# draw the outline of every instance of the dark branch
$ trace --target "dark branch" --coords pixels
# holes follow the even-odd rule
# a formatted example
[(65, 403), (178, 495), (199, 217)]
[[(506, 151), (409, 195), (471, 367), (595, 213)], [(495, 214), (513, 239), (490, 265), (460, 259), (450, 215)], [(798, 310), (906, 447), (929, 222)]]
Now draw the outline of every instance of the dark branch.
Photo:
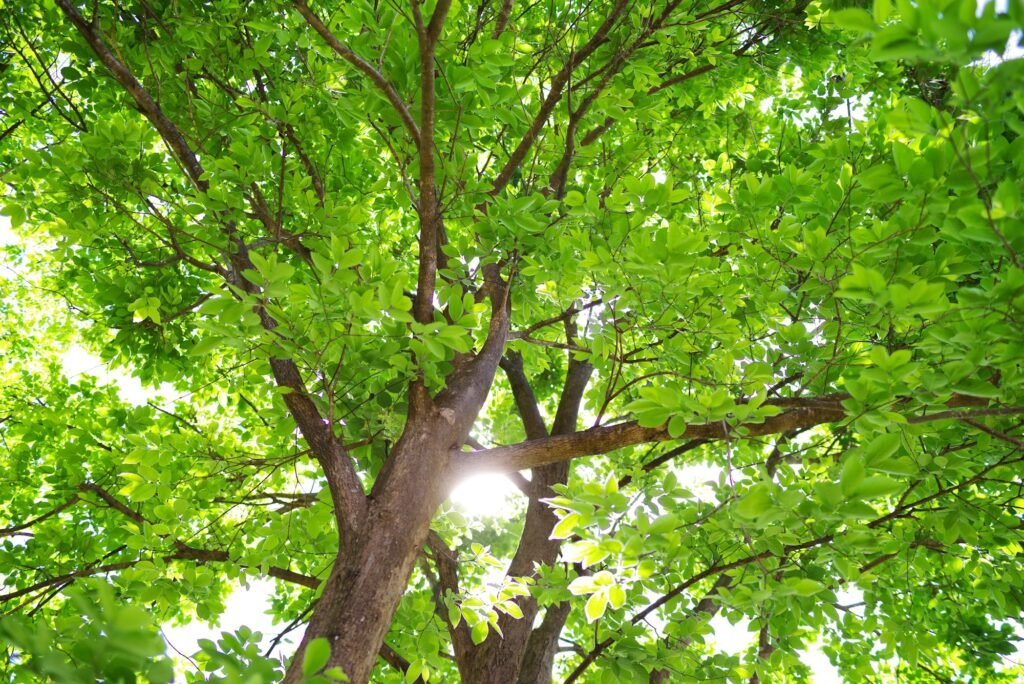
[(79, 501), (78, 495), (73, 495), (68, 500), (45, 513), (37, 517), (20, 524), (15, 525), (7, 528), (0, 529), (0, 537), (12, 536), (18, 533), (59, 514)]
[(505, 373), (510, 385), (512, 392), (527, 438), (531, 440), (547, 438), (548, 432), (543, 417), (540, 412), (534, 392), (524, 371), (522, 355), (515, 351), (508, 351), (504, 356), (499, 365)]
[[(667, 441), (671, 439), (690, 440), (736, 439), (788, 432), (841, 421), (847, 417), (841, 403), (847, 395), (832, 395), (818, 398), (768, 400), (766, 404), (779, 406), (784, 409), (780, 414), (766, 418), (763, 422), (729, 426), (725, 420), (687, 426), (684, 433), (675, 437), (670, 436), (664, 427), (643, 427), (634, 422), (599, 427), (566, 435), (557, 435), (538, 440), (531, 440), (514, 445), (490, 449), (483, 452), (453, 454), (453, 466), (469, 472), (521, 470), (586, 456), (608, 453), (617, 449), (644, 443)], [(981, 415), (1010, 415), (1024, 413), (1024, 407), (1005, 407), (962, 409), (957, 407), (983, 404), (983, 400), (957, 395), (947, 404), (955, 409), (928, 414), (907, 416), (907, 422), (916, 424), (944, 420), (969, 418)]]
[(564, 93), (573, 71), (607, 40), (609, 34), (616, 24), (628, 5), (627, 0), (617, 0), (604, 21), (583, 47), (572, 55), (559, 72), (552, 78), (548, 94), (530, 125), (526, 133), (494, 181), (490, 194), (495, 195), (506, 186), (522, 163), (531, 147), (535, 142)]
[(368, 77), (382, 92), (395, 109), (416, 145), (419, 146), (421, 139), (419, 129), (406, 105), (392, 84), (371, 64), (340, 42), (312, 10), (308, 6), (304, 0), (294, 0), (293, 4), (311, 27), (324, 39), (328, 46), (357, 69)]
[(69, 0), (55, 0), (57, 5), (64, 13), (90, 46), (93, 51), (127, 93), (133, 98), (142, 112), (160, 134), (182, 166), (190, 180), (201, 190), (206, 190), (209, 181), (202, 179), (203, 170), (195, 154), (179, 130), (164, 114), (157, 104), (125, 65), (118, 60), (95, 30), (92, 24), (86, 21)]

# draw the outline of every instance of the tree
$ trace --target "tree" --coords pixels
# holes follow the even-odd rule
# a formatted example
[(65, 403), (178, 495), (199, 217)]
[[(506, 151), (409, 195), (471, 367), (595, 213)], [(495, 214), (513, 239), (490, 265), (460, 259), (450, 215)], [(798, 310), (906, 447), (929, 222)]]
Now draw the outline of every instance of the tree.
[[(1022, 3), (976, 12), (975, 0), (876, 1), (870, 10), (825, 0), (491, 1), (251, 3), (234, 0), (26, 0), (2, 13), (0, 164), (6, 214), (27, 242), (7, 251), (18, 275), (3, 279), (2, 517), (6, 671), (13, 681), (169, 680), (171, 671), (155, 629), (167, 620), (216, 619), (231, 588), (255, 576), (275, 579), (274, 614), (304, 635), (288, 664), (260, 654), (248, 629), (205, 645), (189, 681), (353, 681), (578, 682), (802, 679), (801, 650), (816, 638), (850, 681), (894, 674), (922, 681), (1013, 679), (995, 665), (1016, 646), (1022, 606), (1024, 339), (1024, 72), (1020, 62), (979, 60), (1021, 25)], [(62, 376), (58, 354), (74, 339), (153, 386), (169, 382), (181, 401), (129, 405), (108, 382)], [(457, 481), (481, 472), (505, 473), (523, 493), (521, 514), (506, 522), (468, 518), (444, 502)], [(707, 638), (714, 615), (749, 621), (753, 645), (736, 656), (718, 652)], [(686, 480), (703, 463), (711, 482)]]

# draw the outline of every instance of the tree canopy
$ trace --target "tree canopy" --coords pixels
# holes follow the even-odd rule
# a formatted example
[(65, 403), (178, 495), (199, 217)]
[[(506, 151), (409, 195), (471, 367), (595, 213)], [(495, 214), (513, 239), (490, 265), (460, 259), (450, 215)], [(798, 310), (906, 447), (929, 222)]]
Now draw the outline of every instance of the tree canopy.
[[(189, 682), (572, 682), (804, 681), (803, 653), (815, 640), (847, 681), (1017, 681), (1023, 670), (1003, 662), (1022, 639), (1024, 506), (1024, 63), (994, 58), (1024, 21), (1024, 5), (955, 0), (606, 0), (376, 0), (264, 2), (233, 0), (0, 0), (0, 208), (21, 238), (5, 249), (0, 284), (0, 634), (7, 648), (0, 669), (10, 681), (169, 682), (175, 675), (158, 626), (219, 617), (232, 590), (258, 577), (275, 582), (269, 610), (300, 637), (297, 647), (262, 652), (251, 629), (205, 643), (179, 675)], [(485, 519), (448, 503), (454, 485), (476, 473), (504, 473), (520, 491), (515, 515)], [(132, 404), (110, 382), (64, 373), (60, 358), (74, 344), (172, 398)], [(748, 624), (751, 645), (735, 654), (715, 646), (710, 619)]]

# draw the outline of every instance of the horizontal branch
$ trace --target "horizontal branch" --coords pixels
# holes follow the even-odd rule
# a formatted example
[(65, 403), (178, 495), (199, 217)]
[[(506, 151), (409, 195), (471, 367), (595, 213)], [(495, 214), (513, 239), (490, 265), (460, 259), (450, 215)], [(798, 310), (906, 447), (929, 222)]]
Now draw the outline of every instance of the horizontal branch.
[(846, 415), (838, 399), (825, 400), (806, 400), (806, 404), (789, 409), (760, 423), (744, 424), (739, 427), (729, 427), (725, 420), (688, 426), (684, 434), (671, 437), (664, 427), (644, 427), (634, 421), (608, 426), (595, 427), (584, 431), (523, 442), (515, 445), (500, 447), (481, 452), (459, 453), (452, 458), (456, 466), (472, 471), (497, 471), (520, 470), (581, 457), (604, 454), (622, 448), (639, 444), (677, 439), (681, 440), (739, 438), (741, 426), (744, 431), (743, 436), (760, 436), (842, 420)]
[[(0, 604), (50, 587), (73, 582), (77, 579), (131, 568), (147, 558), (134, 559), (104, 564), (96, 564), (42, 580), (29, 586), (0, 595)], [(179, 560), (189, 560), (197, 562), (227, 562), (231, 559), (226, 551), (212, 551), (181, 545), (177, 553), (163, 556), (162, 561), (169, 562)], [(321, 581), (317, 578), (272, 565), (265, 573), (272, 577), (312, 589), (319, 587)]]
[[(618, 449), (639, 444), (675, 440), (713, 440), (749, 438), (807, 429), (818, 425), (840, 422), (848, 417), (842, 403), (849, 395), (835, 394), (816, 398), (767, 400), (766, 404), (780, 407), (784, 411), (761, 422), (731, 426), (724, 420), (691, 425), (680, 435), (670, 436), (665, 426), (645, 427), (634, 421), (595, 428), (571, 434), (524, 441), (518, 444), (474, 452), (458, 452), (452, 456), (452, 467), (460, 474), (482, 472), (504, 472), (527, 469), (582, 457), (608, 453)], [(956, 394), (947, 404), (950, 410), (927, 414), (907, 416), (907, 422), (915, 424), (942, 420), (961, 419), (984, 415), (1010, 415), (1024, 413), (1024, 407), (987, 407), (985, 400)]]

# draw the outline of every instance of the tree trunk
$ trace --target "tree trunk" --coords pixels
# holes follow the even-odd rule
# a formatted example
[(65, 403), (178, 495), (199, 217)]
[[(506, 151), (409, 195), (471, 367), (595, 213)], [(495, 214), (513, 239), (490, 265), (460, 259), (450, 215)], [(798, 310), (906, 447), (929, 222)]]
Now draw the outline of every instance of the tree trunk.
[(517, 684), (550, 684), (552, 680), (554, 660), (558, 650), (558, 642), (571, 607), (567, 601), (547, 607), (543, 622), (531, 634), (523, 656)]
[(321, 637), (327, 638), (332, 646), (328, 667), (340, 667), (354, 684), (367, 682), (412, 572), (417, 557), (427, 537), (433, 513), (446, 495), (443, 474), (451, 446), (448, 432), (431, 420), (423, 422), (405, 433), (396, 445), (371, 496), (365, 527), (356, 545), (340, 554), (314, 609), (310, 622), (295, 657), (283, 681), (292, 684), (300, 681), (303, 656), (310, 640)]
[(494, 268), (487, 273), (487, 289), (505, 294), (492, 298), (492, 317), (487, 341), (477, 356), (460, 358), (446, 380), (446, 388), (432, 399), (423, 383), (413, 382), (409, 394), (409, 414), (405, 429), (377, 477), (368, 499), (367, 514), (354, 544), (340, 552), (283, 683), (294, 684), (300, 681), (305, 649), (314, 638), (327, 637), (332, 648), (327, 667), (340, 667), (354, 684), (367, 682), (412, 572), (417, 557), (428, 536), (433, 514), (447, 496), (453, 473), (448, 470), (450, 454), (463, 443), (486, 398), (506, 340), (508, 317), (507, 288)]

